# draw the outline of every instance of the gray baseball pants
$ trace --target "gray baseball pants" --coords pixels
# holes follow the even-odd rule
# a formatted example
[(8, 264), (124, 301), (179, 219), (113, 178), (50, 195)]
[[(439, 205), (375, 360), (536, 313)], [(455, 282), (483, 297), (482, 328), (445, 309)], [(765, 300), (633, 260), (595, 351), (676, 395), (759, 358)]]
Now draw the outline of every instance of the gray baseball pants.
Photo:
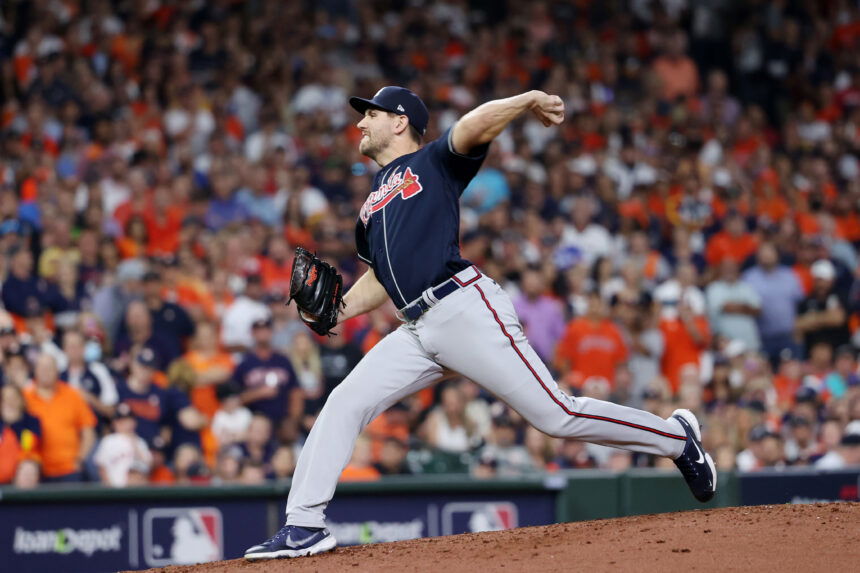
[(666, 420), (647, 412), (595, 399), (571, 397), (562, 392), (525, 337), (510, 298), (492, 279), (478, 274), (413, 322), (406, 323), (380, 341), (331, 394), (316, 421), (299, 457), (287, 503), (287, 524), (308, 527), (325, 527), (325, 508), (333, 496), (339, 476), (349, 460), (357, 437), (368, 423), (396, 402), (438, 381), (450, 369), (472, 380), (508, 404), (539, 430), (552, 436), (575, 439), (641, 452), (676, 458), (682, 453), (686, 440), (685, 432), (675, 419)]

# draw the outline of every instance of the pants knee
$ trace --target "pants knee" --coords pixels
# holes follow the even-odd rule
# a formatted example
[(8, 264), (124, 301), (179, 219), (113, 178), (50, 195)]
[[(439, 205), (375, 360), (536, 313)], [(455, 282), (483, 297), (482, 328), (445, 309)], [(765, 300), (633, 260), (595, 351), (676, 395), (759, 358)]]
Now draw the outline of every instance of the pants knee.
[(357, 392), (353, 390), (347, 385), (341, 384), (333, 390), (327, 399), (324, 408), (329, 410), (340, 418), (349, 418), (353, 417), (364, 425), (370, 422), (369, 418), (376, 406), (375, 402), (369, 399), (367, 393)]
[(567, 420), (558, 415), (554, 415), (540, 418), (529, 422), (538, 430), (552, 437), (560, 438), (571, 437), (566, 433), (570, 430), (567, 429)]

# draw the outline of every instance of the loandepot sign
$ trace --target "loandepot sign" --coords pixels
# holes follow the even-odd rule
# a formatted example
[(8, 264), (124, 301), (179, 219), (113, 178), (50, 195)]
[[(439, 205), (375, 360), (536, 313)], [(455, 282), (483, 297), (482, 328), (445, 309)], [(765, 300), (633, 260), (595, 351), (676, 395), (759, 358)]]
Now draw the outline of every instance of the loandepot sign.
[(17, 526), (15, 531), (13, 551), (18, 554), (69, 554), (77, 551), (89, 556), (96, 552), (108, 552), (121, 550), (122, 531), (119, 525), (104, 529), (79, 529), (65, 528), (57, 530), (27, 530)]
[(404, 522), (382, 522), (372, 521), (357, 523), (343, 523), (329, 522), (328, 527), (339, 543), (346, 545), (366, 544), (380, 542), (391, 542), (418, 538), (423, 536), (424, 524), (420, 518)]

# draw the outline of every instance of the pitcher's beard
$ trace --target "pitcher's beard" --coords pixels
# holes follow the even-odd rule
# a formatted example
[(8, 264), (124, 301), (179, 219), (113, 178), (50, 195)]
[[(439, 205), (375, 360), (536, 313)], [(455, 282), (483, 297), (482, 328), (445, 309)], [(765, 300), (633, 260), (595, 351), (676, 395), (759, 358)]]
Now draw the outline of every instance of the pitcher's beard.
[(387, 142), (383, 141), (373, 140), (367, 135), (360, 140), (359, 147), (360, 153), (373, 160), (374, 160), (385, 147)]

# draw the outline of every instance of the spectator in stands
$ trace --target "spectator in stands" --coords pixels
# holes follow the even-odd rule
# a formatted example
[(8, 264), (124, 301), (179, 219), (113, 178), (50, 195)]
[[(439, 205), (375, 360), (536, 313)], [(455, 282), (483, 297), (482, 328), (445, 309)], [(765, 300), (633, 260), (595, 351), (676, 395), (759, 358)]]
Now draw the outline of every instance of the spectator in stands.
[(47, 303), (47, 288), (45, 282), (38, 279), (34, 272), (34, 265), (32, 253), (28, 249), (21, 247), (15, 247), (10, 254), (9, 273), (3, 282), (2, 289), (2, 300), (4, 308), (14, 316), (22, 319), (36, 310), (43, 308)]
[(596, 468), (597, 464), (595, 460), (589, 453), (585, 443), (580, 441), (568, 438), (561, 441), (559, 452), (552, 464), (559, 469), (575, 469)]
[(627, 253), (622, 264), (622, 269), (631, 263), (639, 276), (643, 278), (652, 287), (669, 278), (670, 270), (668, 263), (661, 253), (652, 247), (647, 232), (640, 230), (636, 230), (630, 235)]
[(789, 465), (804, 466), (811, 465), (812, 458), (820, 456), (820, 447), (816, 439), (813, 422), (803, 417), (793, 416), (788, 419), (788, 435), (785, 441), (785, 455), (786, 461)]
[(265, 483), (266, 477), (266, 467), (258, 462), (248, 461), (243, 463), (241, 469), (238, 479), (238, 484), (254, 486)]
[(362, 434), (358, 438), (350, 460), (340, 476), (340, 481), (344, 482), (367, 481), (373, 481), (380, 478), (380, 473), (372, 464), (371, 441), (367, 436)]
[(147, 254), (147, 245), (150, 240), (149, 234), (144, 217), (138, 214), (134, 214), (129, 217), (123, 226), (123, 234), (116, 241), (116, 245), (119, 255), (123, 259), (132, 259), (141, 258)]
[(18, 339), (14, 321), (12, 315), (4, 310), (0, 310), (0, 350), (1, 356), (6, 356), (20, 352), (20, 345)]
[[(361, 350), (351, 341), (345, 333), (342, 325), (337, 325), (333, 331), (336, 336), (326, 337), (321, 342), (319, 354), (322, 374), (324, 380), (326, 397), (337, 385), (341, 383), (358, 363), (362, 356)], [(318, 407), (314, 414), (318, 414)]]
[(580, 387), (584, 381), (592, 377), (599, 377), (605, 380), (610, 387), (614, 382), (614, 376), (617, 365), (627, 360), (628, 350), (618, 327), (608, 318), (606, 304), (596, 290), (588, 295), (588, 308), (585, 316), (573, 319), (567, 326), (565, 332), (556, 349), (556, 363), (565, 380), (572, 386)]
[(289, 293), (292, 264), (292, 258), (289, 245), (281, 235), (273, 235), (269, 241), (265, 257), (261, 257), (261, 265), (260, 272), (264, 288), (268, 294), (277, 293), (284, 296)]
[(113, 377), (105, 365), (96, 360), (87, 360), (86, 353), (86, 342), (81, 332), (74, 330), (69, 330), (62, 337), (63, 344), (62, 349), (67, 361), (66, 369), (60, 374), (60, 379), (79, 391), (98, 417), (102, 420), (110, 420), (113, 416), (113, 410), (118, 401), (118, 396), (115, 382)]
[(296, 374), (289, 359), (271, 347), (272, 321), (269, 316), (252, 322), (253, 347), (245, 354), (233, 373), (233, 378), (242, 390), (241, 400), (252, 412), (265, 415), (276, 425), (280, 425), (284, 419), (294, 427), (298, 427), (304, 410), (304, 396)]
[(758, 249), (757, 264), (743, 274), (743, 281), (751, 286), (761, 301), (761, 308), (758, 321), (763, 350), (775, 365), (778, 360), (781, 352), (786, 349), (796, 354), (800, 350), (794, 339), (794, 329), (797, 305), (804, 296), (800, 284), (791, 269), (779, 264), (777, 251), (773, 243), (763, 243)]
[(77, 263), (72, 259), (61, 259), (55, 263), (56, 271), (53, 280), (49, 281), (47, 297), (47, 304), (53, 312), (53, 318), (56, 329), (61, 332), (76, 326), (81, 312), (87, 310), (90, 305), (90, 296), (86, 291), (83, 282), (79, 280)]
[(833, 349), (849, 342), (849, 333), (847, 327), (847, 304), (834, 288), (834, 282), (836, 278), (836, 271), (834, 265), (828, 260), (822, 259), (815, 262), (811, 269), (813, 284), (811, 294), (800, 302), (798, 308), (798, 314), (795, 324), (795, 330), (802, 339), (804, 347), (809, 351), (817, 344), (822, 343), (829, 345)]
[(183, 443), (176, 448), (173, 463), (173, 469), (176, 483), (181, 484), (205, 484), (209, 483), (210, 477), (210, 472), (204, 461), (202, 453), (199, 447), (190, 443)]
[(737, 468), (742, 471), (757, 471), (764, 468), (779, 467), (785, 467), (785, 456), (783, 438), (763, 425), (758, 425), (751, 430), (749, 436), (749, 445), (747, 449), (739, 453), (737, 457)]
[(724, 221), (724, 230), (713, 235), (708, 242), (706, 253), (706, 259), (709, 265), (715, 269), (719, 268), (724, 261), (730, 260), (742, 266), (748, 258), (755, 253), (757, 246), (757, 239), (747, 231), (746, 222), (740, 213), (734, 212), (727, 215)]
[(517, 444), (517, 427), (507, 412), (492, 418), (492, 429), (489, 441), (482, 449), (479, 455), (482, 460), (491, 459), (495, 461), (496, 476), (517, 476), (532, 472), (537, 469), (532, 462), (532, 458), (525, 446)]
[(229, 225), (233, 225), (245, 221), (247, 217), (247, 211), (243, 204), (238, 201), (236, 193), (237, 189), (237, 174), (231, 172), (226, 166), (217, 168), (211, 178), (211, 188), (213, 197), (205, 216), (206, 226), (212, 230), (217, 231)]
[(16, 347), (14, 350), (6, 351), (3, 357), (3, 380), (5, 385), (13, 385), (22, 390), (27, 386), (30, 380), (30, 367), (21, 347)]
[(203, 414), (212, 420), (219, 408), (220, 401), (217, 394), (222, 386), (232, 379), (235, 364), (231, 355), (220, 350), (216, 326), (209, 322), (198, 322), (190, 350), (183, 355), (182, 360), (186, 362), (194, 374), (193, 386), (190, 390), (190, 398), (193, 405)]
[(525, 431), (524, 445), (531, 459), (531, 463), (536, 470), (541, 471), (545, 471), (553, 468), (553, 459), (555, 455), (555, 439), (543, 433), (531, 426), (528, 426)]
[(199, 447), (199, 431), (206, 423), (205, 417), (191, 405), (187, 395), (175, 389), (164, 389), (154, 383), (154, 376), (159, 363), (152, 349), (145, 347), (138, 352), (131, 364), (129, 377), (118, 384), (119, 403), (127, 405), (135, 418), (137, 434), (152, 446), (167, 427), (171, 436), (170, 444), (173, 449), (183, 443), (189, 442)]
[(296, 455), (294, 450), (291, 446), (285, 445), (281, 445), (275, 450), (271, 460), (271, 470), (267, 478), (275, 480), (282, 480), (291, 478), (294, 472), (296, 464)]
[(654, 290), (653, 297), (660, 306), (660, 318), (672, 319), (677, 317), (679, 306), (683, 303), (690, 308), (694, 314), (701, 315), (706, 313), (706, 300), (704, 294), (698, 285), (699, 281), (699, 273), (695, 264), (687, 259), (676, 262), (674, 275), (659, 285)]
[(211, 481), (212, 485), (221, 485), (235, 483), (238, 479), (241, 469), (241, 462), (242, 458), (241, 451), (236, 447), (229, 446), (221, 449), (218, 453), (214, 467)]
[(712, 282), (706, 290), (706, 296), (709, 319), (714, 334), (730, 340), (740, 340), (747, 350), (757, 350), (761, 347), (756, 318), (760, 312), (761, 302), (759, 296), (748, 283), (740, 281), (739, 264), (734, 258), (726, 258), (721, 262), (719, 280)]
[(37, 360), (34, 373), (34, 384), (24, 392), (28, 410), (39, 419), (42, 430), (42, 474), (46, 482), (77, 482), (82, 480), (83, 464), (95, 444), (96, 436), (95, 432), (96, 418), (80, 393), (63, 382), (59, 381), (56, 362), (52, 356), (43, 353)]
[(148, 271), (143, 278), (143, 299), (150, 313), (152, 320), (152, 328), (164, 341), (166, 346), (168, 345), (176, 349), (167, 360), (167, 365), (182, 352), (187, 342), (194, 333), (195, 326), (187, 312), (178, 304), (164, 300), (163, 283), (161, 274), (156, 271)]
[(58, 368), (65, 368), (65, 357), (60, 349), (54, 341), (54, 337), (49, 323), (50, 317), (44, 308), (34, 306), (30, 313), (24, 317), (23, 331), (19, 336), (22, 352), (30, 364), (34, 364), (39, 354), (49, 354), (54, 358)]
[(366, 426), (364, 433), (372, 441), (372, 457), (375, 462), (381, 461), (382, 452), (388, 439), (392, 438), (401, 443), (408, 443), (410, 436), (410, 417), (409, 406), (403, 401), (396, 403), (378, 416)]
[(839, 447), (830, 451), (814, 463), (817, 469), (827, 469), (832, 470), (856, 467), (860, 466), (860, 421), (856, 420), (846, 426), (845, 432), (839, 443)]
[(273, 347), (281, 349), (289, 348), (292, 344), (294, 337), (301, 332), (306, 332), (307, 327), (298, 318), (298, 311), (295, 305), (286, 305), (286, 296), (277, 292), (267, 296), (268, 307), (273, 320), (273, 337), (272, 341)]
[(628, 396), (625, 404), (640, 408), (645, 394), (652, 384), (661, 375), (661, 362), (665, 347), (663, 335), (656, 327), (654, 305), (650, 295), (644, 294), (637, 297), (635, 293), (628, 291), (623, 291), (614, 296), (612, 301), (613, 319), (621, 329), (626, 344), (630, 351), (627, 369), (630, 374), (630, 385), (625, 390)]
[(826, 391), (832, 398), (839, 399), (845, 398), (851, 387), (856, 387), (860, 383), (860, 379), (857, 368), (856, 353), (855, 349), (849, 345), (842, 345), (836, 349), (835, 353), (834, 368), (825, 378), (823, 382), (823, 386)]
[(679, 98), (691, 98), (696, 95), (699, 87), (699, 73), (696, 64), (692, 59), (685, 55), (687, 42), (686, 35), (680, 30), (676, 30), (666, 35), (663, 47), (663, 54), (654, 61), (653, 70), (659, 79), (662, 99), (671, 102)]
[(25, 400), (20, 388), (12, 384), (7, 384), (0, 387), (0, 484), (12, 483), (17, 487), (33, 487), (38, 483), (41, 458), (41, 425), (38, 419), (27, 412)]
[(423, 430), (427, 443), (431, 446), (445, 452), (456, 453), (462, 453), (473, 449), (480, 444), (481, 438), (476, 422), (468, 416), (466, 408), (466, 400), (462, 389), (456, 384), (448, 383), (440, 392), (440, 404), (434, 407), (427, 416)]
[(613, 251), (612, 239), (605, 227), (592, 221), (597, 209), (594, 199), (588, 196), (580, 196), (575, 201), (571, 217), (572, 225), (565, 225), (560, 241), (562, 247), (573, 247), (577, 249), (581, 258), (590, 263), (600, 257), (608, 257)]
[(154, 357), (154, 366), (157, 371), (166, 371), (171, 361), (181, 355), (181, 348), (172, 343), (171, 335), (157, 331), (153, 327), (152, 316), (144, 302), (136, 300), (129, 303), (125, 313), (124, 331), (119, 335), (113, 353), (118, 357), (114, 360), (113, 369), (124, 373), (128, 371), (129, 364), (133, 362), (133, 358), (144, 348), (150, 349)]
[(239, 444), (242, 454), (243, 461), (250, 461), (256, 463), (265, 465), (269, 464), (277, 446), (272, 436), (272, 423), (269, 417), (262, 414), (254, 414), (248, 427), (245, 440)]
[(555, 346), (565, 329), (563, 307), (558, 300), (547, 294), (546, 282), (542, 273), (538, 268), (526, 268), (521, 277), (521, 294), (512, 301), (532, 346), (542, 360), (546, 363), (551, 362), (555, 352)]
[(133, 470), (143, 475), (149, 474), (152, 457), (147, 444), (136, 432), (136, 420), (128, 404), (121, 404), (116, 410), (113, 417), (112, 426), (113, 432), (105, 436), (101, 439), (95, 452), (94, 461), (99, 470), (99, 475), (102, 482), (113, 487), (124, 487), (129, 485), (129, 475)]
[(242, 405), (240, 394), (241, 390), (235, 383), (227, 383), (219, 386), (216, 390), (220, 405), (212, 421), (212, 431), (218, 444), (222, 448), (244, 441), (252, 419), (252, 414), (250, 410)]
[(270, 312), (263, 300), (264, 291), (262, 285), (262, 279), (259, 275), (253, 274), (247, 277), (244, 292), (234, 300), (224, 312), (222, 319), (221, 336), (221, 342), (225, 349), (231, 351), (246, 351), (254, 345), (252, 326), (255, 322), (270, 318)]
[(381, 449), (379, 459), (373, 466), (382, 476), (391, 475), (411, 475), (412, 473), (407, 462), (408, 444), (397, 438), (392, 436), (384, 439)]
[(304, 394), (305, 401), (303, 411), (304, 415), (314, 415), (320, 410), (328, 393), (322, 374), (322, 368), (319, 349), (312, 339), (309, 332), (303, 331), (296, 334), (293, 340), (288, 356), (297, 377), (298, 382)]
[(245, 185), (241, 186), (236, 195), (236, 201), (245, 211), (250, 219), (256, 219), (271, 227), (277, 227), (282, 219), (286, 201), (286, 190), (282, 189), (277, 196), (268, 191), (268, 176), (267, 169), (262, 165), (252, 168), (247, 178)]
[[(112, 246), (106, 243), (102, 245), (101, 264), (105, 266), (105, 279), (92, 295), (93, 305), (93, 311), (104, 328), (110, 341), (117, 345), (122, 329), (126, 327), (123, 323), (128, 308), (131, 302), (139, 296), (142, 290), (141, 281), (143, 275), (146, 271), (146, 266), (141, 260), (135, 259), (124, 261), (118, 264), (113, 259), (116, 255)], [(114, 348), (114, 357), (118, 354), (119, 349)], [(107, 268), (108, 265), (115, 265), (111, 268)], [(108, 360), (104, 361), (109, 364)]]
[(674, 314), (665, 314), (660, 322), (660, 329), (665, 341), (665, 349), (662, 359), (662, 370), (669, 384), (671, 392), (676, 396), (680, 390), (683, 374), (692, 370), (698, 377), (701, 354), (710, 343), (710, 329), (705, 316), (697, 312), (686, 300), (679, 300)]

